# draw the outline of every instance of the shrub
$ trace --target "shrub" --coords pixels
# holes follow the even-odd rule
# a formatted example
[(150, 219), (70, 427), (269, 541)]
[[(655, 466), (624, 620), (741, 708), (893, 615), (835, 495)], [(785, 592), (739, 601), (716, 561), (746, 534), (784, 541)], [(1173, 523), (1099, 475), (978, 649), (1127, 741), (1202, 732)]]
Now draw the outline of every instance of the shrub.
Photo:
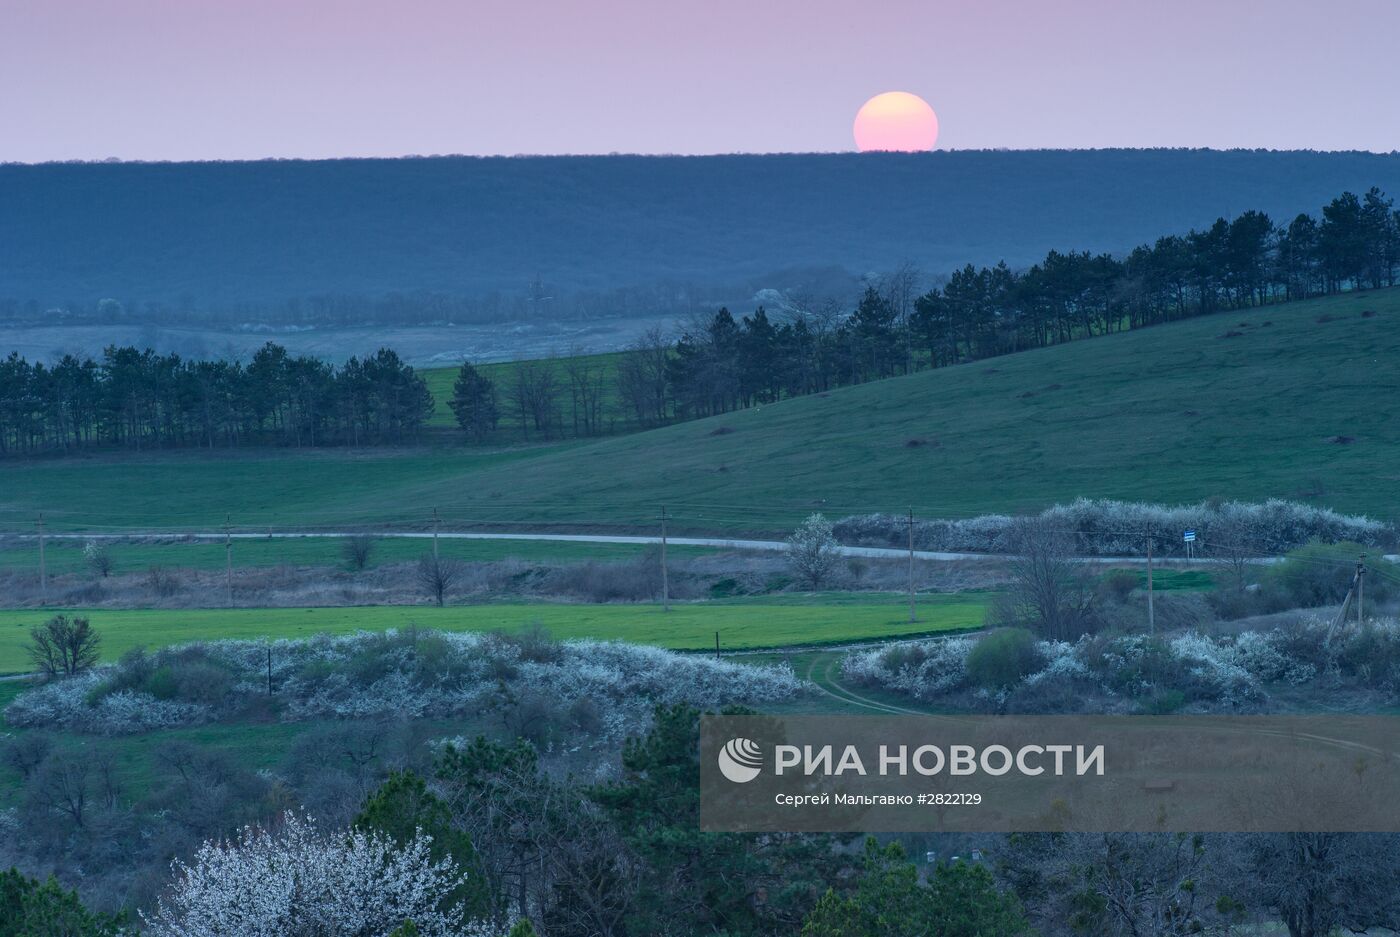
[(1138, 574), (1132, 570), (1122, 569), (1113, 569), (1104, 575), (1101, 581), (1101, 587), (1108, 596), (1119, 602), (1125, 602), (1134, 591), (1138, 588), (1139, 580)]
[(1042, 667), (1042, 658), (1034, 635), (1026, 629), (1010, 629), (993, 633), (978, 641), (967, 657), (967, 677), (973, 685), (989, 690), (997, 690), (1012, 687)]
[[(790, 698), (804, 686), (787, 667), (752, 665), (628, 644), (596, 641), (552, 642), (541, 629), (516, 636), (408, 631), (291, 641), (220, 641), (164, 650), (154, 655), (130, 654), (114, 667), (24, 692), (6, 710), (7, 718), (16, 725), (53, 725), (100, 733), (120, 733), (207, 721), (233, 709), (266, 700), (269, 654), (277, 703), (287, 718), (453, 715), (498, 705), (503, 698), (544, 700), (577, 727), (592, 725), (606, 738), (617, 740), (647, 727), (657, 702), (715, 709), (730, 704), (753, 704)], [(594, 711), (572, 708), (582, 700), (592, 701)]]
[(968, 656), (976, 642), (969, 638), (959, 637), (918, 642), (910, 642), (855, 652), (846, 656), (841, 662), (842, 676), (863, 684), (880, 686), (906, 693), (920, 699), (933, 699), (966, 685)]
[[(1071, 532), (1077, 552), (1089, 555), (1119, 556), (1140, 554), (1145, 537), (1152, 536), (1166, 554), (1183, 555), (1182, 530), (1196, 528), (1198, 555), (1224, 558), (1244, 550), (1254, 556), (1279, 554), (1316, 540), (1324, 542), (1353, 541), (1377, 548), (1397, 543), (1396, 527), (1362, 516), (1342, 515), (1328, 509), (1276, 499), (1260, 503), (1210, 501), (1184, 507), (1105, 500), (1079, 499), (1069, 504), (1052, 506), (1039, 516), (1057, 529)], [(1013, 534), (1017, 519), (1004, 515), (987, 515), (969, 519), (915, 522), (916, 547), (927, 550), (984, 553), (1014, 553)], [(873, 514), (843, 518), (834, 525), (835, 535), (846, 543), (905, 546), (908, 530), (906, 518), (898, 515)]]
[[(1351, 586), (1359, 556), (1367, 549), (1354, 541), (1329, 544), (1314, 542), (1289, 552), (1285, 560), (1271, 567), (1265, 576), (1264, 585), (1275, 604), (1285, 607), (1313, 607), (1341, 603)], [(1386, 579), (1380, 576), (1368, 576), (1365, 584), (1368, 601), (1382, 602), (1389, 598), (1391, 590)]]

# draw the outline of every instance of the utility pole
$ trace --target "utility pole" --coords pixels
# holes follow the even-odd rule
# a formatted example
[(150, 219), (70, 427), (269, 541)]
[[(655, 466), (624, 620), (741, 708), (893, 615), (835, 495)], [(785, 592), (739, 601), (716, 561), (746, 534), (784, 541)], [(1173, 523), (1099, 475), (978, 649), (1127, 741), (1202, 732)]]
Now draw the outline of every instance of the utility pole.
[(36, 524), (38, 536), (39, 567), (41, 591), (41, 600), (42, 604), (47, 604), (47, 579), (45, 549), (45, 526), (44, 515), (40, 512)]
[[(660, 514), (660, 527), (661, 531), (660, 548), (660, 557), (662, 584), (663, 612), (670, 612), (668, 572), (667, 561), (667, 543), (666, 512), (665, 506), (662, 504)], [(718, 646), (718, 632), (716, 636)]]
[(1147, 602), (1149, 633), (1155, 635), (1154, 593), (1153, 588), (1153, 545), (1152, 538), (1149, 534), (1147, 542)]
[(1356, 585), (1356, 595), (1357, 613), (1356, 620), (1359, 627), (1363, 623), (1363, 605), (1364, 577), (1366, 572), (1365, 561), (1367, 554), (1362, 553), (1357, 564), (1355, 579)]
[(715, 635), (715, 649), (716, 657), (719, 658), (721, 653), (720, 648), (720, 632), (716, 630)]
[(225, 533), (226, 561), (226, 591), (227, 603), (228, 607), (233, 607), (233, 583), (231, 541), (231, 515), (226, 515)]
[(909, 603), (909, 623), (917, 622), (916, 607), (916, 595), (914, 575), (914, 521), (912, 507), (910, 505), (908, 513), (908, 581)]
[(439, 557), (439, 529), (440, 523), (438, 509), (434, 507), (433, 512), (433, 531), (432, 540), (434, 561), (437, 562)]

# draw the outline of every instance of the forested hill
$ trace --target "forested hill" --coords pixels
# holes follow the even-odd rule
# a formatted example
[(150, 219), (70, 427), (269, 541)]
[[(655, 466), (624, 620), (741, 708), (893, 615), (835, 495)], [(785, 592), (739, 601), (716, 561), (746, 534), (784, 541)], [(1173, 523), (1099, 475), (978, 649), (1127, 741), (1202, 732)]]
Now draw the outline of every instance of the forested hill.
[(1114, 251), (1254, 208), (1284, 220), (1347, 189), (1400, 191), (1400, 154), (1177, 150), (1103, 150), (673, 157), (430, 158), (165, 164), (98, 163), (0, 166), (0, 301), (182, 303), (193, 309), (236, 304), (279, 305), (294, 297), (329, 294), (379, 296), (397, 291), (435, 291), (464, 297), (496, 290), (520, 294), (537, 274), (559, 298), (560, 315), (570, 294), (667, 281), (783, 288), (801, 286), (796, 269), (836, 265), (854, 274), (887, 269), (907, 258), (933, 274), (970, 262), (1030, 264), (1051, 247)]

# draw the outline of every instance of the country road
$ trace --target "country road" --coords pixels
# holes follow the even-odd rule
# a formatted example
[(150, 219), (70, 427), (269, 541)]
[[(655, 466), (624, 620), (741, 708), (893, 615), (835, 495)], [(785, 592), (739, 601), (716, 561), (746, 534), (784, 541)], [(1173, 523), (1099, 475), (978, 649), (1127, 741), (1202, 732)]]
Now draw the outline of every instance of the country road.
[[(660, 544), (660, 536), (547, 533), (509, 533), (466, 531), (439, 531), (436, 536), (444, 540), (536, 541), (648, 545)], [(668, 545), (773, 552), (788, 549), (785, 541), (694, 537), (667, 537)], [(223, 541), (226, 535), (221, 532), (187, 532), (136, 531), (122, 534), (47, 534), (48, 539), (90, 540), (95, 539), (124, 540), (157, 537), (177, 539)], [(365, 531), (316, 531), (312, 532), (233, 533), (226, 536), (235, 540), (342, 538), (361, 535)], [(898, 559), (908, 558), (910, 550), (895, 548), (837, 545), (839, 555), (854, 557)], [(1008, 554), (994, 554), (914, 550), (915, 559), (934, 561), (993, 560), (1007, 558)], [(1101, 564), (1147, 564), (1146, 556), (1087, 556), (1075, 558), (1079, 562)], [(1153, 563), (1164, 566), (1214, 563), (1223, 561), (1200, 557), (1189, 561), (1182, 557), (1153, 557)], [(432, 539), (433, 532), (370, 532), (374, 537), (403, 539)], [(1279, 561), (1280, 557), (1261, 557), (1254, 562), (1271, 563)], [(1400, 555), (1385, 555), (1384, 559), (1400, 563)], [(15, 539), (36, 539), (36, 534), (22, 534)]]

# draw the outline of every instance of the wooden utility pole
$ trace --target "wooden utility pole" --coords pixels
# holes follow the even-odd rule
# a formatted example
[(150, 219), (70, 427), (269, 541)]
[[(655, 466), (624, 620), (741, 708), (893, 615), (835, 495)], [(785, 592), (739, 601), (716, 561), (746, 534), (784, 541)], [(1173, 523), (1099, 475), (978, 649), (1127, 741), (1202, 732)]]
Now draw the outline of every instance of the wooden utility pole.
[(916, 605), (916, 595), (914, 573), (914, 520), (911, 505), (908, 514), (908, 582), (909, 604), (909, 623), (917, 622)]
[(233, 607), (233, 584), (231, 538), (231, 515), (226, 515), (225, 533), (226, 561), (226, 598), (228, 607)]
[[(667, 556), (667, 541), (666, 510), (663, 504), (660, 511), (660, 559), (662, 583), (663, 612), (670, 612)], [(717, 635), (717, 648), (718, 646), (718, 633)]]
[(720, 647), (720, 632), (716, 630), (715, 635), (715, 650), (717, 659), (721, 654)]
[(1356, 601), (1357, 608), (1356, 620), (1359, 627), (1363, 623), (1363, 616), (1364, 577), (1366, 572), (1365, 561), (1367, 554), (1362, 553), (1357, 564), (1355, 579), (1356, 587)]
[(40, 512), (36, 523), (38, 540), (39, 567), (41, 591), (41, 602), (47, 604), (47, 580), (45, 546), (45, 526), (44, 515)]
[(1153, 546), (1152, 537), (1150, 535), (1147, 541), (1147, 603), (1149, 634), (1155, 634), (1154, 594), (1153, 587)]
[(433, 530), (432, 541), (434, 562), (438, 561), (439, 556), (439, 531), (440, 521), (437, 507), (433, 511)]

